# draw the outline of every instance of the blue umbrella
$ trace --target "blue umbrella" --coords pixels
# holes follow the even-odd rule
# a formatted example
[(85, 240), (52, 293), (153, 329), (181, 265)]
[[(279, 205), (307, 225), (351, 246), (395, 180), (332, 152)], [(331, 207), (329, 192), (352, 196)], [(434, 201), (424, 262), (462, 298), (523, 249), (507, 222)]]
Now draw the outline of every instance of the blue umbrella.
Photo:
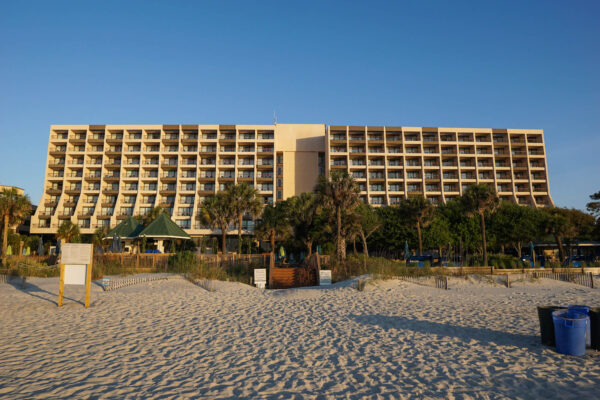
[(535, 264), (535, 253), (533, 241), (529, 243), (530, 252), (532, 264), (533, 267)]
[(404, 256), (405, 260), (408, 260), (410, 257), (410, 253), (409, 246), (407, 241), (405, 241), (404, 252)]
[(43, 240), (41, 237), (38, 243), (38, 249), (37, 251), (38, 255), (43, 256), (45, 252), (44, 246), (43, 244)]
[(321, 247), (322, 246), (318, 245), (316, 247), (316, 251), (319, 255), (323, 254), (321, 252)]

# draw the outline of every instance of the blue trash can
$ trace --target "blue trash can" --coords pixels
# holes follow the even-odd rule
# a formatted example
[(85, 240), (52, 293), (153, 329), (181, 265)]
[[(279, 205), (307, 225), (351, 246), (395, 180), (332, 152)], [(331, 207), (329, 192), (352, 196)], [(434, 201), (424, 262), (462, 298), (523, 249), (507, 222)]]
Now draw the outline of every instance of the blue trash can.
[(572, 311), (586, 315), (588, 319), (588, 323), (586, 333), (586, 346), (589, 347), (591, 346), (591, 322), (589, 318), (590, 307), (585, 305), (569, 305), (568, 308), (569, 311)]
[(584, 314), (566, 310), (559, 310), (552, 313), (554, 325), (556, 345), (557, 352), (563, 354), (579, 356), (585, 355), (586, 341), (586, 330), (589, 325), (589, 318)]

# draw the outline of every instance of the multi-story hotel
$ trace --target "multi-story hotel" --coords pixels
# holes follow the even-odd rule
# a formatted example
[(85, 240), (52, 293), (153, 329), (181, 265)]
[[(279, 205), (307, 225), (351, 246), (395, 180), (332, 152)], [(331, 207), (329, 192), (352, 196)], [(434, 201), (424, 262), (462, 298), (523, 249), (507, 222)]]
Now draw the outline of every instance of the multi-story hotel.
[[(319, 175), (338, 168), (348, 171), (358, 182), (363, 200), (375, 205), (394, 204), (408, 196), (421, 194), (435, 202), (443, 202), (460, 195), (469, 184), (488, 183), (495, 186), (500, 198), (539, 207), (553, 204), (549, 194), (543, 130), (530, 130), (349, 126), (326, 126), (322, 124), (276, 124), (272, 125), (55, 125), (51, 126), (43, 197), (31, 222), (31, 233), (55, 233), (62, 221), (69, 220), (78, 225), (83, 233), (92, 233), (97, 227), (113, 227), (129, 215), (143, 215), (156, 206), (165, 207), (176, 223), (194, 237), (212, 232), (196, 219), (202, 200), (232, 184), (246, 182), (256, 188), (266, 205), (313, 189)], [(252, 230), (252, 220), (244, 221), (243, 230)]]

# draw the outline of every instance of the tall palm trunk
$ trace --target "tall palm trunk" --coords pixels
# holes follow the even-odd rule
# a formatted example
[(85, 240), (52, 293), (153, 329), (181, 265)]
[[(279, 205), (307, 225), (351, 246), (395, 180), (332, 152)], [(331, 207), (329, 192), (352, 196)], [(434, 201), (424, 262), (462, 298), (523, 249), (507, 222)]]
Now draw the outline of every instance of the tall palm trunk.
[(275, 232), (273, 231), (270, 236), (271, 251), (275, 256)]
[(479, 213), (480, 217), (481, 232), (482, 238), (483, 260), (483, 266), (488, 266), (487, 250), (486, 237), (485, 219), (483, 211)]
[(421, 225), (419, 221), (417, 221), (416, 225), (418, 237), (418, 244), (419, 252), (419, 256), (422, 256), (423, 249), (422, 248), (422, 238)]
[(240, 214), (238, 217), (238, 254), (241, 254), (242, 252), (242, 228), (243, 214)]
[(221, 234), (222, 248), (222, 252), (223, 254), (227, 254), (226, 243), (226, 232), (227, 234), (226, 228), (227, 230), (226, 225), (221, 225)]
[(336, 230), (336, 237), (337, 253), (337, 257), (338, 261), (343, 261), (345, 258), (345, 249), (342, 249), (343, 244), (342, 242), (341, 225), (342, 227), (341, 214), (341, 207), (337, 205), (336, 210), (337, 223)]
[(2, 254), (2, 263), (5, 267), (6, 265), (7, 256), (6, 253), (8, 244), (7, 242), (8, 238), (8, 234), (9, 216), (5, 214), (4, 219), (3, 235)]
[(562, 263), (565, 259), (565, 254), (564, 249), (560, 235), (555, 235), (555, 240), (556, 240), (559, 251), (560, 263)]

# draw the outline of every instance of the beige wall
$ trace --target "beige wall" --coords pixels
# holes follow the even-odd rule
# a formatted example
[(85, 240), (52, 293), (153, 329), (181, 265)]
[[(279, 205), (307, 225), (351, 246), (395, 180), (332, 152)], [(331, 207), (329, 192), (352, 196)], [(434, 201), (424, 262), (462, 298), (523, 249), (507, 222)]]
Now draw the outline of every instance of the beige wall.
[(304, 192), (308, 192), (313, 190), (318, 178), (318, 156), (319, 152), (324, 153), (326, 141), (326, 129), (324, 124), (277, 124), (275, 133), (276, 137), (276, 152), (283, 152), (284, 159), (283, 168), (283, 199), (298, 195)]

